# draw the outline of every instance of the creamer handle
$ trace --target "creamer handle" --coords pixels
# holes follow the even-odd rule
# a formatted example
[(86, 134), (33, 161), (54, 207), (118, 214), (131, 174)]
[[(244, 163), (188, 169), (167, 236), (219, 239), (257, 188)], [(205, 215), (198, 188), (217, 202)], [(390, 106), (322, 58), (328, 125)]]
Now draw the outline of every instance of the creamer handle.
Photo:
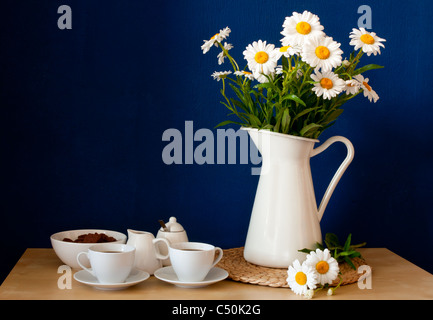
[(318, 218), (320, 222), (322, 218), (327, 205), (334, 190), (340, 179), (349, 165), (353, 159), (354, 155), (354, 148), (351, 142), (347, 138), (340, 136), (334, 136), (325, 141), (322, 145), (312, 150), (311, 158), (315, 156), (326, 150), (329, 146), (335, 142), (340, 142), (344, 143), (347, 148), (347, 155), (336, 172), (329, 185), (323, 197), (318, 210)]

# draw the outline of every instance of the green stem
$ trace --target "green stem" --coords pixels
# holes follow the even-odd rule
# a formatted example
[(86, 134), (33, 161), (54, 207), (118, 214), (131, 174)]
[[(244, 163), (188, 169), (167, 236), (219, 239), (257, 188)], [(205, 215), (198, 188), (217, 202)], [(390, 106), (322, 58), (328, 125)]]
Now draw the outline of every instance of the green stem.
[(228, 58), (233, 67), (234, 71), (238, 71), (240, 70), (238, 65), (234, 59), (231, 56), (221, 43), (217, 41), (217, 42), (219, 46), (222, 50), (224, 55)]

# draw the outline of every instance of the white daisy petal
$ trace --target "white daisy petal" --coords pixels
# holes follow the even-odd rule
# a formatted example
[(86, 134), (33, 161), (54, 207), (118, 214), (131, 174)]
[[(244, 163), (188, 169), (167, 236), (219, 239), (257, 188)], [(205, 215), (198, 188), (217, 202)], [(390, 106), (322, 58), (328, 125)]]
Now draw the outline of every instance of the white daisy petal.
[(372, 54), (376, 55), (381, 53), (380, 51), (380, 47), (385, 48), (384, 44), (381, 42), (386, 42), (386, 40), (379, 37), (373, 32), (369, 32), (362, 28), (358, 29), (360, 30), (354, 28), (348, 37), (351, 38), (350, 45), (354, 46), (355, 51), (360, 49), (369, 56)]
[(253, 80), (254, 79), (254, 75), (250, 72), (244, 71), (235, 71), (234, 74), (238, 76), (243, 76), (250, 80)]
[(302, 14), (295, 12), (294, 11), (292, 16), (286, 18), (283, 24), (283, 30), (281, 33), (284, 37), (281, 41), (284, 46), (303, 45), (305, 41), (315, 37), (319, 37), (325, 35), (323, 31), (324, 27), (320, 24), (319, 17), (305, 10)]
[(311, 90), (314, 91), (318, 97), (323, 96), (324, 99), (328, 99), (330, 100), (335, 97), (342, 92), (346, 85), (346, 82), (338, 77), (337, 75), (332, 72), (325, 72), (321, 73), (316, 70), (315, 73), (311, 74), (311, 78), (316, 82)]
[(214, 79), (215, 80), (220, 81), (218, 80), (225, 79), (229, 74), (233, 73), (231, 71), (227, 71), (217, 72), (216, 71), (211, 75)]
[(268, 75), (274, 72), (276, 67), (279, 56), (279, 49), (275, 49), (275, 46), (272, 44), (268, 44), (264, 41), (259, 40), (248, 45), (243, 53), (245, 58), (248, 63), (248, 67), (252, 72), (254, 74), (263, 74)]
[(356, 80), (355, 80), (351, 79), (353, 80), (348, 80), (346, 81), (346, 85), (344, 89), (345, 92), (346, 90), (346, 95), (351, 95), (358, 93), (360, 89), (360, 83)]
[(317, 280), (321, 285), (330, 284), (337, 278), (339, 272), (339, 268), (338, 263), (333, 257), (332, 258), (328, 249), (324, 249), (324, 251), (318, 249), (314, 252), (313, 250), (307, 257), (305, 263), (308, 266), (314, 269), (317, 275)]
[(369, 84), (368, 85), (369, 79), (367, 78), (365, 78), (361, 75), (357, 75), (353, 77), (358, 81), (358, 82), (361, 88), (362, 89), (363, 89), (364, 96), (368, 98), (371, 103), (372, 101), (375, 103), (379, 100), (379, 96), (378, 95), (372, 88)]
[(309, 289), (315, 289), (317, 286), (317, 276), (312, 268), (304, 262), (301, 266), (299, 260), (295, 260), (291, 266), (289, 266), (287, 273), (288, 273), (287, 282), (290, 287), (292, 291), (299, 295), (306, 295)]
[(342, 56), (343, 52), (340, 48), (340, 44), (335, 41), (330, 37), (320, 37), (311, 39), (306, 42), (303, 48), (302, 55), (302, 60), (307, 63), (312, 67), (318, 68), (325, 72), (330, 71), (335, 68), (341, 65), (342, 61)]
[(203, 39), (204, 43), (201, 47), (202, 51), (203, 49), (203, 54), (207, 53), (213, 45), (218, 46), (218, 42), (221, 42), (228, 37), (231, 30), (229, 27), (227, 27), (223, 29), (218, 33), (217, 33), (213, 36), (212, 36), (210, 40), (204, 40)]

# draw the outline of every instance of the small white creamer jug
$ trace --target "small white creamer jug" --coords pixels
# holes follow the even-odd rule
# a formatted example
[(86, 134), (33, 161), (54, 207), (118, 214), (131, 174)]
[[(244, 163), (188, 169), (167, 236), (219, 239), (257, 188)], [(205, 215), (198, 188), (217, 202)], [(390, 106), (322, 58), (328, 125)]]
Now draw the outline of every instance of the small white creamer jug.
[(152, 233), (143, 231), (128, 229), (128, 239), (127, 244), (136, 247), (135, 257), (134, 268), (147, 272), (151, 275), (158, 269), (162, 267), (162, 260), (167, 259), (169, 254), (163, 254), (159, 252), (158, 246), (158, 242), (163, 242), (167, 253), (168, 251), (169, 242), (165, 239), (161, 238), (157, 240)]

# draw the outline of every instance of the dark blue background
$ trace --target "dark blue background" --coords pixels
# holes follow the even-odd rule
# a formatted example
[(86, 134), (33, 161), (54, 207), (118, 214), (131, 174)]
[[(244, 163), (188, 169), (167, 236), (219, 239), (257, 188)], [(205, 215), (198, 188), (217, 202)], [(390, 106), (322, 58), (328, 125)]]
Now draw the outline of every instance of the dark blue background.
[[(199, 46), (222, 28), (229, 26), (232, 30), (228, 41), (236, 47), (231, 52), (242, 66), (245, 62), (241, 53), (248, 44), (260, 39), (279, 45), (284, 17), (308, 9), (320, 17), (326, 33), (341, 43), (346, 57), (352, 52), (348, 37), (352, 28), (357, 27), (359, 5), (371, 5), (373, 16), (373, 30), (387, 41), (381, 56), (364, 57), (363, 62), (385, 65), (386, 69), (371, 71), (365, 74), (381, 99), (374, 105), (361, 95), (345, 105), (345, 111), (335, 124), (319, 138), (322, 142), (332, 135), (343, 135), (351, 140), (356, 150), (355, 158), (334, 193), (321, 224), (323, 233), (333, 232), (344, 238), (352, 232), (354, 242), (367, 241), (369, 247), (386, 247), (433, 273), (433, 218), (431, 206), (432, 189), (432, 135), (433, 105), (431, 101), (432, 65), (431, 17), (433, 6), (432, 1), (285, 1), (281, 0), (161, 1), (52, 1), (26, 1), (2, 0), (0, 7), (0, 55), (1, 227), (0, 283), (27, 247), (50, 247), (49, 236), (57, 231), (80, 228), (105, 228), (126, 232), (127, 227), (157, 233), (159, 219), (167, 220), (173, 214), (183, 224), (191, 240), (209, 242), (224, 248), (243, 246), (258, 179), (250, 174), (251, 165), (165, 165), (160, 157), (166, 142), (162, 141), (162, 133), (169, 128), (184, 130), (185, 121), (194, 121), (194, 129), (209, 128), (226, 119), (226, 109), (219, 103), (221, 83), (213, 80), (210, 75), (217, 70), (230, 70), (230, 65), (217, 66), (216, 47), (204, 56)], [(311, 161), (318, 202), (345, 154), (344, 145), (337, 144)], [(72, 7), (73, 30), (58, 30), (58, 7), (64, 3)]]

